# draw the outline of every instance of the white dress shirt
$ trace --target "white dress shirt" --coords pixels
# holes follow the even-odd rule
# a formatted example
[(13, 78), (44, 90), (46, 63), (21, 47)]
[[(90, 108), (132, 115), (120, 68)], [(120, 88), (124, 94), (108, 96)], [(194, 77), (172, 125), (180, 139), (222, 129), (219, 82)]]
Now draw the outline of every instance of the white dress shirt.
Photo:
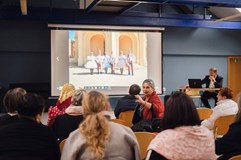
[(216, 120), (217, 119), (222, 116), (232, 115), (237, 114), (238, 108), (238, 106), (236, 102), (231, 99), (223, 99), (225, 100), (220, 100), (217, 104), (214, 109), (211, 110), (213, 110), (212, 114), (209, 119), (202, 121), (201, 125), (202, 125), (210, 129), (211, 131), (214, 127), (214, 124)]

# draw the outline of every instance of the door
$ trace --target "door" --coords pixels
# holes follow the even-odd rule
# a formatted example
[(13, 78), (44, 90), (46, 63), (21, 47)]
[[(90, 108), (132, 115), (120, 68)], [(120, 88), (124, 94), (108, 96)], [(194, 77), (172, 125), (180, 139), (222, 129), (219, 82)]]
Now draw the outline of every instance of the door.
[(241, 92), (241, 56), (232, 56), (228, 57), (228, 87), (232, 89), (234, 94), (234, 99), (235, 99), (238, 93)]

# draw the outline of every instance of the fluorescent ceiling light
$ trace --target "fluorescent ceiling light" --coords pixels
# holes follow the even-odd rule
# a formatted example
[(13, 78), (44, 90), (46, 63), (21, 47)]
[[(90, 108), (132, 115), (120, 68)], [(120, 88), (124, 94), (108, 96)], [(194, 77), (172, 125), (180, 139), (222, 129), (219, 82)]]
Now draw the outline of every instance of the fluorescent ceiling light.
[(235, 8), (240, 12), (241, 12), (241, 8)]

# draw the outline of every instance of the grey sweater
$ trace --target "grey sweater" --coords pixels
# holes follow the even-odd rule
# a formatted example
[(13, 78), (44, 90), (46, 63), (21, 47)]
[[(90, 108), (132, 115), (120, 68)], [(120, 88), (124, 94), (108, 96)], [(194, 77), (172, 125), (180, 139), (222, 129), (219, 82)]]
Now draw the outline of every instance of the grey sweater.
[[(140, 160), (140, 153), (138, 143), (134, 134), (131, 129), (122, 125), (111, 122), (109, 122), (109, 123), (111, 130), (111, 135), (110, 139), (106, 145), (106, 149), (105, 156), (103, 160)], [(94, 159), (85, 143), (85, 137), (80, 133), (79, 128), (71, 133), (66, 141), (61, 158), (61, 160), (94, 160)]]

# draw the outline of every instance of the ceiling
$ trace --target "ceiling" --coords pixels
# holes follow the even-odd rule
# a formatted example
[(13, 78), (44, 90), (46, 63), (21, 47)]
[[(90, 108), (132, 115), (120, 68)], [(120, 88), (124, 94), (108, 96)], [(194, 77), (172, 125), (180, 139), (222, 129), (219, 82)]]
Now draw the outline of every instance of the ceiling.
[[(241, 8), (241, 0), (0, 0), (0, 19), (5, 20), (13, 19), (22, 20), (34, 20), (38, 21), (41, 20), (56, 23), (74, 23), (78, 24), (85, 23), (100, 23), (104, 24), (108, 23), (112, 20), (114, 25), (121, 24), (122, 23), (132, 25), (136, 25), (140, 24), (147, 25), (178, 26), (200, 27), (221, 28), (226, 28), (241, 29), (241, 19), (239, 18), (214, 24), (210, 24), (210, 21), (215, 22), (215, 20), (240, 13), (234, 8)], [(20, 1), (27, 1), (27, 15), (22, 15)]]

